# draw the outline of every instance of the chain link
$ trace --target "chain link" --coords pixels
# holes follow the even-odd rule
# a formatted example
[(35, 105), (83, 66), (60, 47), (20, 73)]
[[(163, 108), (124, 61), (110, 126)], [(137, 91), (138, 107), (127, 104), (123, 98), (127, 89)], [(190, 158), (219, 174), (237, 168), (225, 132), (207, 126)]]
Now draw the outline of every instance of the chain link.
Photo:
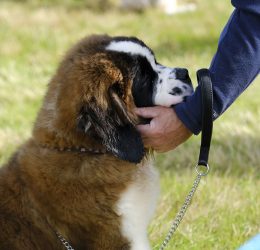
[(169, 231), (163, 242), (160, 247), (159, 250), (164, 250), (168, 244), (172, 237), (182, 220), (186, 212), (186, 211), (190, 204), (195, 192), (196, 192), (197, 189), (199, 184), (202, 177), (207, 175), (209, 171), (209, 165), (203, 167), (207, 168), (206, 169), (205, 171), (199, 171), (198, 168), (199, 167), (197, 164), (196, 169), (197, 175), (195, 179), (192, 187), (189, 193), (186, 198), (184, 203), (172, 223)]
[(57, 232), (56, 233), (56, 234), (60, 240), (63, 245), (64, 245), (67, 250), (74, 250), (74, 249), (62, 235)]

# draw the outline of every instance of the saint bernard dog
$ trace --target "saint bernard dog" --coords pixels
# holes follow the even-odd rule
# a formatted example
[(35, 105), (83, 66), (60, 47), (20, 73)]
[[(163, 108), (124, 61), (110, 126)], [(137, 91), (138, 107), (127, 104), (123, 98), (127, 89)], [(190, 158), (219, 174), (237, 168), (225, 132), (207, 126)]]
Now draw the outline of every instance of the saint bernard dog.
[(134, 112), (134, 107), (144, 107), (157, 105), (170, 106), (183, 101), (193, 90), (187, 69), (165, 67), (157, 62), (151, 49), (135, 37), (110, 37), (105, 35), (99, 36), (95, 35), (84, 39), (74, 46), (66, 55), (49, 84), (47, 92), (35, 123), (31, 138), (16, 151), (7, 164), (0, 169), (0, 250), (34, 250), (38, 249), (59, 250), (65, 249), (68, 244), (75, 250), (151, 250), (146, 230), (154, 211), (159, 190), (158, 174), (149, 158), (149, 150), (144, 147), (141, 137), (135, 127), (141, 120)]

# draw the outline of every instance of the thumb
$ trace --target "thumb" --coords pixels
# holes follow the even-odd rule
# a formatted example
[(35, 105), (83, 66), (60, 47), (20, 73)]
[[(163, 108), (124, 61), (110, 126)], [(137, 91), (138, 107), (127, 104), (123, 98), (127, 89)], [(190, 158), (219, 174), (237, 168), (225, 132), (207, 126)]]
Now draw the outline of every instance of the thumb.
[(144, 118), (153, 118), (157, 116), (158, 116), (160, 109), (159, 107), (146, 107), (144, 108), (135, 108), (135, 110), (134, 110), (136, 114)]

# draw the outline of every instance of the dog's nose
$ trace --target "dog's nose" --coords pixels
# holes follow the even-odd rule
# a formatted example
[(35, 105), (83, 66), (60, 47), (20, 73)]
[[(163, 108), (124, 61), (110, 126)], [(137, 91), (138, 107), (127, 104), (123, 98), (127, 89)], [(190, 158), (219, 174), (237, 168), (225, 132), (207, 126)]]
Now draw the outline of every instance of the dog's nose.
[(184, 80), (188, 78), (189, 77), (188, 70), (184, 68), (177, 68), (176, 71), (176, 78), (181, 79), (179, 80)]
[(182, 80), (186, 82), (191, 82), (189, 75), (188, 70), (184, 68), (177, 68), (176, 71), (176, 79)]

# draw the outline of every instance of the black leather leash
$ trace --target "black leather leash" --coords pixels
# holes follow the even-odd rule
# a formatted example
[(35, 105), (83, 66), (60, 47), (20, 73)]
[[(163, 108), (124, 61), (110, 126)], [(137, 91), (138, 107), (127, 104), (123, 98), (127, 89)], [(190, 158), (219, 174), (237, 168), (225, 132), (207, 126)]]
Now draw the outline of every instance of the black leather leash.
[(213, 127), (213, 95), (212, 84), (210, 76), (210, 73), (208, 69), (201, 69), (197, 71), (197, 81), (201, 88), (202, 104), (202, 116), (201, 120), (202, 124), (201, 141), (200, 151), (199, 156), (198, 165), (208, 166), (208, 161), (210, 149), (212, 135)]
[(196, 191), (202, 177), (207, 175), (209, 171), (209, 167), (208, 162), (211, 141), (213, 128), (213, 95), (212, 84), (210, 76), (210, 73), (208, 69), (201, 69), (197, 71), (197, 79), (201, 89), (202, 103), (202, 113), (201, 122), (202, 126), (201, 139), (201, 143), (199, 157), (198, 162), (195, 168), (197, 173), (196, 178), (190, 191), (186, 198), (184, 203), (176, 216), (173, 221), (170, 229), (168, 233), (160, 247), (159, 250), (164, 250), (168, 244), (174, 233), (178, 227), (185, 214), (187, 209), (190, 204), (194, 194)]

